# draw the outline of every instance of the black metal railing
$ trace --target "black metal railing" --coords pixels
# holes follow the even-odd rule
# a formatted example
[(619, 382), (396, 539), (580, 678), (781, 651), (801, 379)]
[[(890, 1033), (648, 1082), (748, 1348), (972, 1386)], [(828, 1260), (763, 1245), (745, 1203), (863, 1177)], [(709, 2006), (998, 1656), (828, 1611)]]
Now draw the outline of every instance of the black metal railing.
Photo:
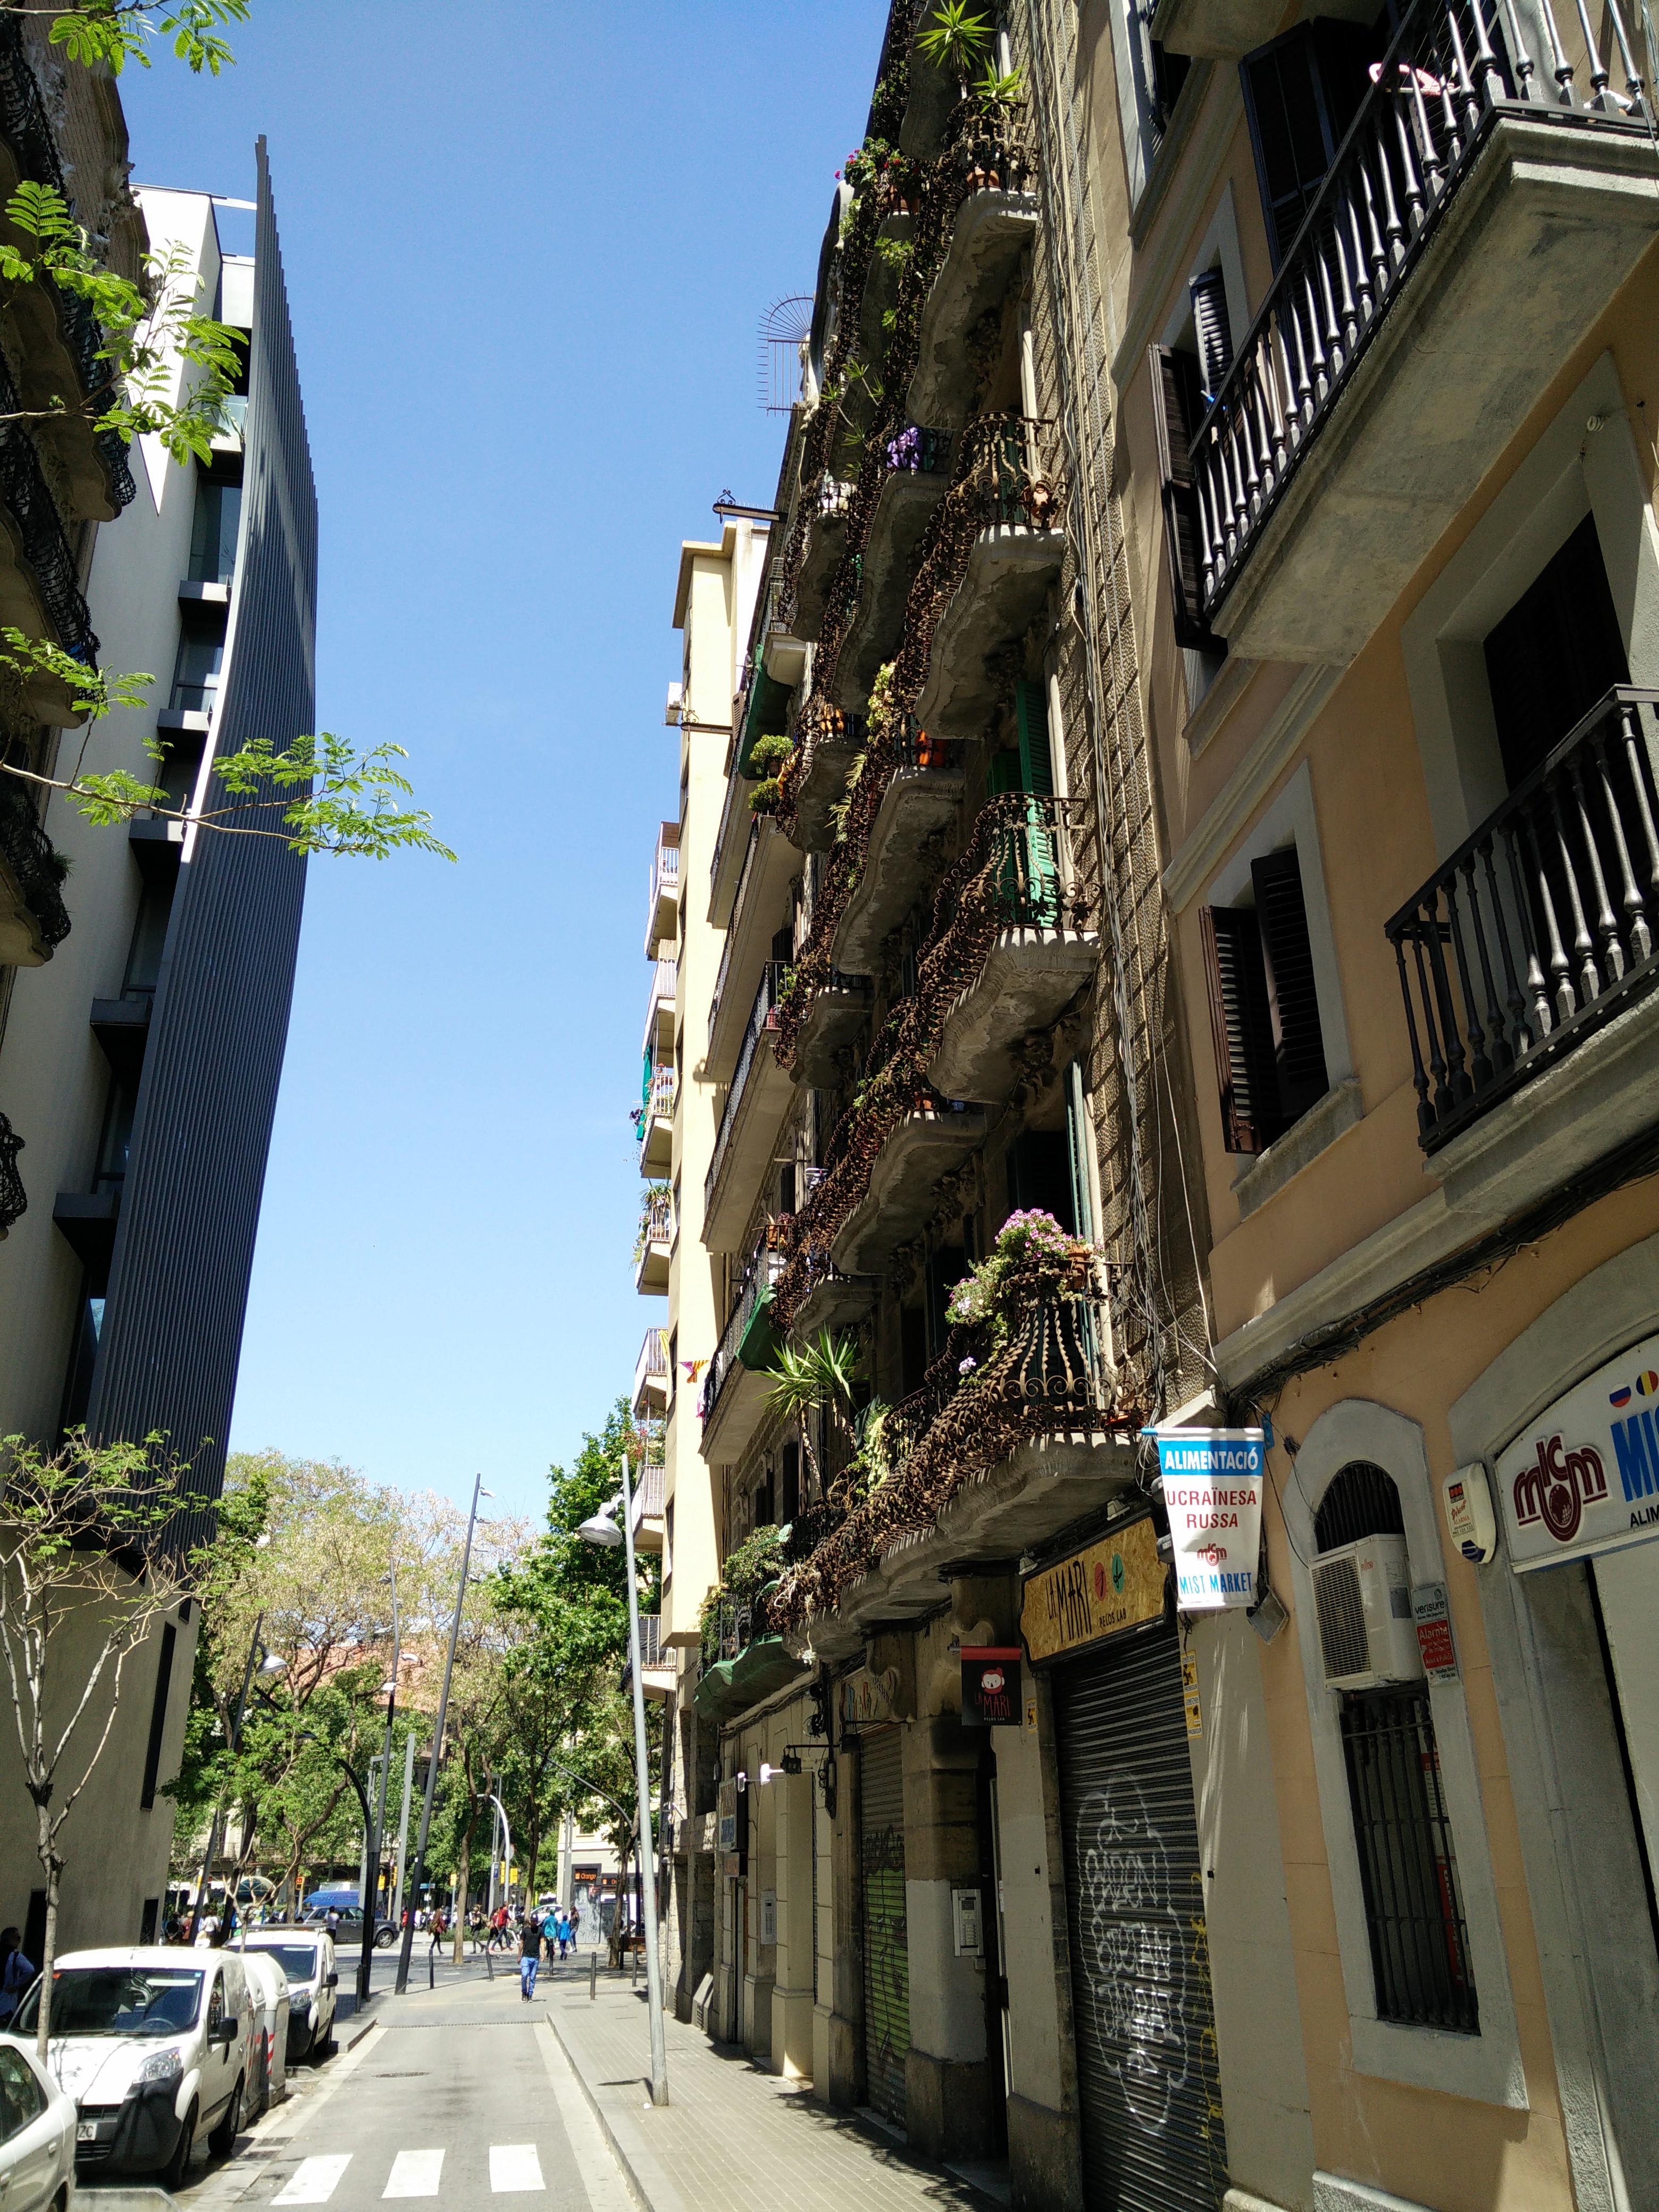
[(1340, 1717), (1379, 2019), (1474, 2035), (1479, 2032), (1479, 2014), (1455, 1860), (1426, 1686), (1420, 1685), (1343, 1698)]
[(4, 860), (33, 917), (43, 943), (53, 949), (70, 933), (71, 922), (61, 895), (64, 866), (36, 816), (26, 787), (12, 775), (0, 774), (0, 857)]
[(1054, 425), (1046, 419), (1002, 414), (980, 416), (963, 434), (968, 457), (951, 496), (980, 507), (981, 526), (999, 525), (1047, 531), (1059, 526), (1061, 507), (1061, 483)]
[(954, 774), (961, 772), (963, 756), (963, 740), (934, 737), (921, 728), (914, 715), (908, 715), (903, 730), (894, 740), (894, 761), (898, 770)]
[(720, 1175), (728, 1140), (761, 1038), (777, 1026), (779, 1002), (788, 969), (784, 963), (770, 962), (764, 964), (726, 1097), (705, 1183), (705, 1201), (711, 1200)]
[[(0, 131), (15, 151), (21, 170), (30, 180), (52, 188), (67, 201), (69, 197), (53, 133), (40, 86), (23, 50), (21, 16), (14, 10), (0, 10)], [(112, 364), (99, 356), (107, 340), (88, 302), (78, 295), (53, 284), (68, 343), (87, 398), (114, 398)], [(137, 495), (125, 442), (115, 430), (99, 433), (94, 442), (111, 480), (113, 501), (118, 511)]]
[(1417, 0), (1370, 74), (1371, 86), (1280, 264), (1263, 303), (1191, 445), (1191, 464), (1198, 495), (1205, 611), (1217, 607), (1381, 321), (1401, 289), (1498, 112), (1546, 117), (1645, 137), (1650, 113), (1615, 0), (1607, 9), (1626, 76), (1630, 105), (1611, 94), (1583, 0), (1577, 8), (1589, 58), (1590, 94), (1581, 106), (1548, 0), (1537, 0), (1536, 20), (1547, 37), (1548, 54), (1534, 54), (1514, 0)]
[(712, 1415), (725, 1384), (737, 1363), (738, 1348), (763, 1292), (770, 1286), (783, 1263), (774, 1231), (769, 1228), (763, 1234), (750, 1256), (705, 1376), (700, 1400), (700, 1414), (705, 1425)]
[(1411, 1049), (1420, 1144), (1431, 1152), (1654, 983), (1659, 974), (1659, 799), (1653, 763), (1659, 744), (1659, 692), (1621, 687), (1611, 691), (1384, 926), (1396, 954)]
[(17, 1155), (25, 1146), (25, 1140), (16, 1134), (8, 1116), (0, 1112), (0, 1235), (5, 1235), (27, 1209), (27, 1195), (17, 1168)]
[[(20, 423), (0, 422), (0, 496), (17, 522), (27, 560), (34, 574), (44, 608), (65, 652), (89, 665), (95, 660), (99, 641), (92, 629), (89, 611), (79, 586), (74, 555), (33, 446)], [(22, 404), (8, 367), (0, 356), (0, 416), (15, 416)]]
[(1080, 1294), (1036, 1301), (1014, 1323), (1013, 1359), (1000, 1370), (994, 1387), (976, 1380), (977, 1368), (970, 1354), (957, 1369), (937, 1373), (885, 1417), (881, 1436), (882, 1455), (896, 1468), (918, 1448), (938, 1419), (965, 1389), (972, 1389), (1004, 1416), (1012, 1412), (1036, 1434), (1055, 1429), (1092, 1429), (1109, 1409), (1098, 1348), (1106, 1339), (1098, 1300)]

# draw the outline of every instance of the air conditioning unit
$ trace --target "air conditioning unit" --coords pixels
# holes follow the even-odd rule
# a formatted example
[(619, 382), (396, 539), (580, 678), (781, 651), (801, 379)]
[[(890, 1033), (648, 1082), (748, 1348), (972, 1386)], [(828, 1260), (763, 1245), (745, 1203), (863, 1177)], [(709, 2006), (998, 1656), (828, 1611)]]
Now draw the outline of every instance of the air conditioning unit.
[(1356, 1691), (1421, 1679), (1425, 1672), (1415, 1630), (1407, 1543), (1402, 1536), (1376, 1534), (1321, 1555), (1310, 1565), (1325, 1685), (1328, 1689)]

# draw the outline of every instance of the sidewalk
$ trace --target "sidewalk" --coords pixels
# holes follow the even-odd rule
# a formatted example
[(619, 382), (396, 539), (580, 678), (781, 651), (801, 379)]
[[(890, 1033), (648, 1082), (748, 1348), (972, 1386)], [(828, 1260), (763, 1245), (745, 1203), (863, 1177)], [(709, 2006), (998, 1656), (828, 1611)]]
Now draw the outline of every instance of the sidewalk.
[(774, 2212), (781, 2203), (798, 2212), (984, 2212), (988, 2200), (910, 2156), (853, 2118), (832, 2112), (806, 2091), (671, 2017), (665, 2022), (671, 2104), (660, 2112), (648, 2104), (649, 2033), (643, 1990), (602, 1981), (596, 2001), (566, 1984), (550, 1994), (545, 2013), (611, 2142), (641, 2212)]

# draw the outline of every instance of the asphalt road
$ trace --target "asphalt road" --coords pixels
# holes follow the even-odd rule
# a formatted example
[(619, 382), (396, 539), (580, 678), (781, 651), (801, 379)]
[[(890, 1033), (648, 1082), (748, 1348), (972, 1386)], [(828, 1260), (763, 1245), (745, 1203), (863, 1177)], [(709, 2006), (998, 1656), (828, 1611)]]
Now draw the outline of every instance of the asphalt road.
[(202, 2212), (234, 2204), (328, 2205), (335, 2212), (364, 2212), (389, 2200), (419, 2199), (437, 2212), (477, 2207), (497, 2197), (537, 2201), (550, 2212), (629, 2212), (630, 2199), (584, 2095), (538, 2004), (521, 2001), (515, 1974), (500, 1973), (493, 1984), (471, 1966), (426, 1990), (423, 1960), (420, 1987), (375, 2005), (375, 2023), (351, 2050), (291, 2076), (295, 2094), (241, 2139), (231, 2160), (196, 2166), (178, 2201)]

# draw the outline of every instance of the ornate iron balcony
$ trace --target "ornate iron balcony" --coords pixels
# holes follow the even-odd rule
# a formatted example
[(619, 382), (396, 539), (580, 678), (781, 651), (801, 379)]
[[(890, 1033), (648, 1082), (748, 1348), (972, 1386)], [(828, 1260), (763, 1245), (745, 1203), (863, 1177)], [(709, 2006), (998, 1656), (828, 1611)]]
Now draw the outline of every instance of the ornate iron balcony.
[(11, 776), (0, 776), (0, 854), (15, 878), (45, 944), (51, 949), (64, 940), (72, 926), (61, 894), (62, 869), (56, 851), (38, 820), (24, 786)]
[(1384, 926), (1396, 953), (1412, 1058), (1421, 1146), (1431, 1152), (1655, 985), (1659, 976), (1659, 799), (1652, 763), (1659, 736), (1659, 692), (1619, 687), (1584, 718)]

